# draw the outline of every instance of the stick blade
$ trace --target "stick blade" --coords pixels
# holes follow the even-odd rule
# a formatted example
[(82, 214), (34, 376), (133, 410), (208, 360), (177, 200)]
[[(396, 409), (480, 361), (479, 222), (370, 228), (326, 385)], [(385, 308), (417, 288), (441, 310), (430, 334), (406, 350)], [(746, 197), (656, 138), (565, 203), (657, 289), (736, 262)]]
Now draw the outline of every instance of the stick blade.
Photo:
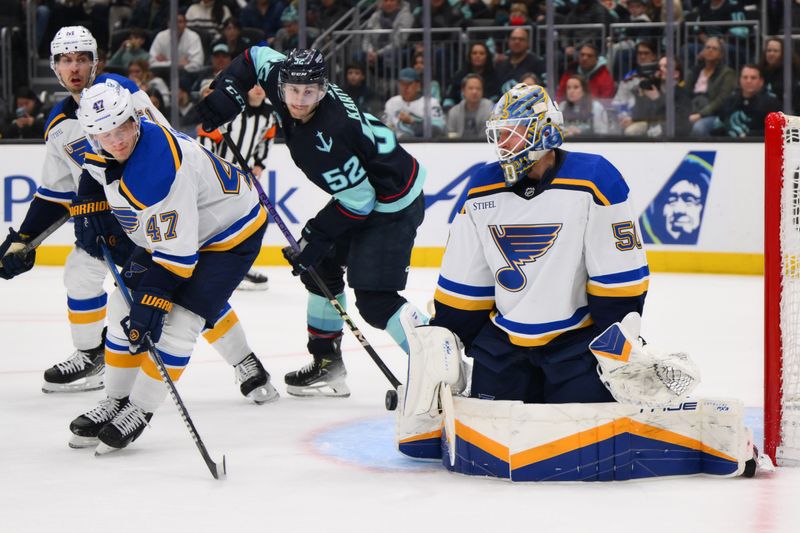
[(226, 457), (223, 455), (221, 462), (214, 462), (213, 465), (209, 465), (212, 474), (215, 479), (220, 480), (225, 480), (227, 476), (226, 463)]

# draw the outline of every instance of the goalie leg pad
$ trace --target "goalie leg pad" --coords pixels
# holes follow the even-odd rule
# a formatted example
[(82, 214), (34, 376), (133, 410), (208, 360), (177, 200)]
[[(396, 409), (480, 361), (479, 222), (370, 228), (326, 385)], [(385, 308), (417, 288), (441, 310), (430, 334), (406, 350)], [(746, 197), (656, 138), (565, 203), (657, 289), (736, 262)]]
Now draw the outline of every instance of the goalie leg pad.
[(455, 462), (444, 461), (445, 466), (458, 473), (510, 479), (514, 481), (603, 481), (702, 474), (730, 477), (743, 474), (746, 461), (753, 459), (753, 452), (743, 420), (743, 411), (740, 401), (706, 400), (688, 401), (675, 408), (643, 409), (637, 406), (613, 403), (599, 404), (525, 404), (514, 401), (492, 401), (455, 397), (453, 402), (456, 415)]
[(466, 379), (464, 375), (462, 353), (463, 346), (455, 334), (445, 328), (435, 326), (405, 327), (409, 349), (409, 359), (405, 393), (403, 399), (403, 411), (409, 415), (420, 415), (429, 411), (437, 402), (438, 387), (442, 382), (452, 386), (455, 393), (461, 393), (466, 386)]
[[(432, 407), (429, 411), (418, 415), (405, 415), (402, 404), (396, 412), (396, 439), (398, 450), (403, 454), (413, 459), (432, 460), (439, 460), (442, 456), (442, 446), (441, 442), (442, 430), (442, 416), (437, 405)], [(400, 398), (404, 398), (404, 386), (400, 385), (397, 391)]]

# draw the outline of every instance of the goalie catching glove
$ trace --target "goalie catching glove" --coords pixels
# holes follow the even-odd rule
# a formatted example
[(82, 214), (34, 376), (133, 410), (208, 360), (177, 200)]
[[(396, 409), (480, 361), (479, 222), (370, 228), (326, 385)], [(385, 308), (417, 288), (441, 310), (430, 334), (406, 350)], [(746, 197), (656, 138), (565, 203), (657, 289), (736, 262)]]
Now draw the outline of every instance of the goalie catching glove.
[(598, 361), (598, 373), (601, 380), (618, 402), (638, 405), (654, 408), (674, 406), (690, 394), (699, 382), (700, 374), (698, 369), (685, 353), (662, 354), (645, 347), (639, 336), (641, 317), (638, 313), (629, 313), (622, 321), (613, 324), (591, 342), (589, 347)]

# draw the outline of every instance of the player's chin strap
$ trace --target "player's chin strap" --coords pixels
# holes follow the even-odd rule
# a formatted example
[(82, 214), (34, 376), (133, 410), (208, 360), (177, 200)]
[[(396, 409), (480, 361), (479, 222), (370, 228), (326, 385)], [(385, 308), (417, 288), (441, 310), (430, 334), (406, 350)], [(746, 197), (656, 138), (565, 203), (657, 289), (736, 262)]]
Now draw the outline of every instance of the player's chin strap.
[[(390, 390), (387, 394), (394, 394), (400, 383), (359, 329), (343, 307), (313, 267), (307, 270), (313, 281), (346, 324), (368, 354), (391, 384), (394, 390)], [(236, 145), (231, 138), (226, 124), (219, 128), (221, 135), (242, 169), (249, 174), (258, 192), (260, 201), (266, 208), (293, 250), (299, 252), (300, 246), (287, 227), (257, 179), (253, 178), (252, 171)], [(387, 398), (386, 406), (392, 405)]]
[(692, 392), (700, 380), (700, 371), (686, 353), (661, 353), (644, 346), (639, 336), (641, 317), (638, 313), (629, 313), (622, 321), (613, 324), (591, 342), (589, 348), (598, 360), (598, 372), (600, 378), (616, 400), (621, 403), (628, 403), (652, 408), (676, 406)]

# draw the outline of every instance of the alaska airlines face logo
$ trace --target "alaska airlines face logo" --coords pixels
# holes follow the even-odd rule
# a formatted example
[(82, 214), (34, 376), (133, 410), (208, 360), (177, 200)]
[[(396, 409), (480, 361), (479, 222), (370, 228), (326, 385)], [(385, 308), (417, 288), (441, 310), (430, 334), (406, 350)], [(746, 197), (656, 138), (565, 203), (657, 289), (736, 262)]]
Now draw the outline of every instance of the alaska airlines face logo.
[(135, 232), (139, 225), (139, 221), (135, 213), (129, 209), (111, 206), (112, 212), (125, 232), (129, 234)]
[(715, 160), (715, 152), (691, 151), (684, 159), (661, 190), (641, 216), (640, 221), (644, 242), (651, 244), (664, 244), (697, 245)]
[(545, 254), (553, 245), (563, 224), (553, 224), (489, 226), (489, 230), (496, 245), (509, 266), (500, 269), (494, 274), (499, 285), (511, 292), (516, 292), (526, 287), (527, 279), (521, 268), (527, 263), (534, 262)]

